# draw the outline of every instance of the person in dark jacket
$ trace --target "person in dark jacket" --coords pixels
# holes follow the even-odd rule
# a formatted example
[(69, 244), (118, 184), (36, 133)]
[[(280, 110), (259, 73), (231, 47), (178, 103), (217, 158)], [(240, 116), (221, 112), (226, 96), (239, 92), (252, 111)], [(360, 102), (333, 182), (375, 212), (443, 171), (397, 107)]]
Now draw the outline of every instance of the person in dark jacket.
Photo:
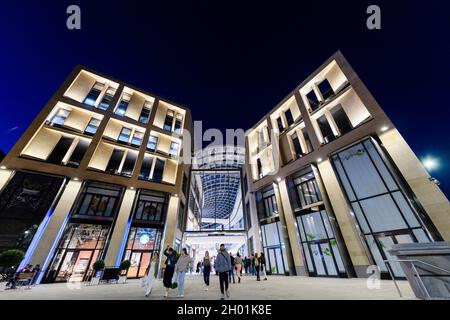
[(252, 260), (252, 264), (254, 267), (257, 278), (257, 281), (260, 281), (260, 260), (258, 254), (259, 253), (255, 253), (255, 254)]
[(230, 284), (232, 279), (234, 284), (235, 283), (234, 268), (235, 270), (234, 256), (230, 253), (229, 253), (231, 264), (231, 268), (229, 274), (229, 282)]
[(229, 299), (230, 295), (228, 288), (228, 282), (229, 272), (232, 268), (231, 264), (231, 260), (229, 255), (225, 248), (225, 244), (221, 244), (215, 262), (215, 268), (219, 275), (220, 286), (221, 294), (221, 300), (225, 300), (225, 294)]
[(260, 263), (260, 269), (262, 274), (263, 272), (264, 278), (263, 280), (267, 280), (266, 264), (266, 260), (264, 255), (261, 251), (259, 259)]
[(172, 277), (173, 277), (176, 264), (176, 253), (173, 249), (168, 246), (164, 252), (165, 257), (166, 255), (165, 268), (163, 278), (163, 284), (166, 289), (166, 291), (164, 297), (168, 298), (169, 291), (172, 287)]

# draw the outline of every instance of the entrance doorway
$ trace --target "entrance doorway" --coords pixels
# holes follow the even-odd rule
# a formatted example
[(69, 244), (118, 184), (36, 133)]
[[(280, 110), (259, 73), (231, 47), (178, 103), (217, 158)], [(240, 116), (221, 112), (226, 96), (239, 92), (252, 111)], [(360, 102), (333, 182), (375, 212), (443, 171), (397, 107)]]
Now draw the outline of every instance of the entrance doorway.
[(62, 262), (58, 271), (57, 270), (55, 281), (58, 282), (68, 281), (71, 282), (79, 282), (83, 281), (86, 274), (88, 270), (92, 268), (92, 264), (95, 262), (99, 252), (99, 250), (69, 250), (65, 252)]

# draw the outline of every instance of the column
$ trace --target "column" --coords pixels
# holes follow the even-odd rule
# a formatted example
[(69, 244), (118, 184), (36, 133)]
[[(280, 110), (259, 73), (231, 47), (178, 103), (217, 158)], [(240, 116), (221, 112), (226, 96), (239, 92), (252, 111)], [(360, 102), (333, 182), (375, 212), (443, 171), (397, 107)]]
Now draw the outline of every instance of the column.
[(306, 268), (304, 264), (304, 260), (303, 253), (301, 249), (296, 220), (290, 203), (286, 179), (284, 179), (278, 183), (280, 195), (280, 199), (282, 203), (283, 210), (287, 231), (290, 241), (290, 245), (293, 258), (294, 265), (297, 275), (307, 276), (308, 274)]
[(44, 273), (49, 265), (62, 235), (65, 227), (70, 216), (71, 210), (76, 200), (83, 182), (71, 180), (67, 184), (54, 210), (51, 214), (46, 222), (44, 217), (43, 223), (47, 223), (40, 239), (31, 255), (29, 263), (33, 265), (40, 264)]
[(10, 170), (2, 169), (0, 169), (0, 192), (4, 189), (11, 178), (14, 171)]
[(367, 267), (372, 264), (369, 258), (365, 247), (356, 226), (354, 219), (351, 215), (351, 210), (342, 191), (329, 159), (326, 159), (319, 163), (318, 164), (318, 169), (331, 204), (332, 208), (337, 220), (346, 246), (356, 273), (358, 277), (367, 277), (371, 274), (366, 273)]
[(116, 220), (114, 225), (105, 258), (105, 266), (117, 266), (120, 264), (122, 256), (122, 244), (126, 244), (129, 228), (128, 222), (131, 214), (136, 193), (136, 190), (126, 189)]
[(289, 275), (295, 275), (295, 265), (294, 263), (293, 254), (290, 243), (290, 239), (284, 211), (279, 188), (280, 189), (278, 185), (274, 183), (274, 191), (277, 204), (280, 222), (281, 229), (280, 229), (282, 241), (284, 245), (283, 251), (284, 249), (286, 254), (287, 259), (287, 263), (289, 271)]
[(167, 214), (164, 231), (163, 240), (163, 245), (161, 249), (164, 250), (168, 246), (173, 247), (175, 239), (175, 235), (179, 205), (179, 200), (178, 196), (170, 195), (167, 211)]

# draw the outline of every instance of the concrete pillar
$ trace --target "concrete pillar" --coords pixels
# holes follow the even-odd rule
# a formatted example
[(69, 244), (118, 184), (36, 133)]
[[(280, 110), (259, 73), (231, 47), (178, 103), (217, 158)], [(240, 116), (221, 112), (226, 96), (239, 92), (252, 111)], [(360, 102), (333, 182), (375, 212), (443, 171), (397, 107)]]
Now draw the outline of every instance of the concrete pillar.
[(262, 245), (260, 229), (259, 220), (258, 218), (256, 202), (254, 193), (249, 193), (249, 198), (248, 196), (250, 208), (251, 213), (250, 214), (252, 221), (252, 226), (250, 230), (248, 230), (248, 238), (253, 237), (253, 248), (249, 248), (250, 252), (262, 252)]
[(391, 158), (411, 189), (420, 204), (426, 213), (444, 241), (450, 241), (450, 205), (449, 201), (436, 183), (430, 180), (430, 176), (420, 161), (400, 134), (397, 129), (392, 128), (379, 135), (382, 144), (389, 154)]
[(33, 265), (40, 264), (44, 272), (51, 260), (67, 222), (72, 208), (82, 186), (82, 182), (71, 180), (67, 184), (50, 218), (41, 238), (31, 256), (29, 263)]
[(171, 195), (169, 199), (167, 214), (164, 231), (163, 240), (163, 245), (161, 249), (164, 250), (168, 246), (173, 247), (175, 239), (176, 233), (177, 218), (179, 206), (179, 197)]
[(282, 245), (284, 245), (283, 250), (285, 250), (286, 257), (288, 261), (287, 262), (288, 267), (289, 271), (289, 275), (296, 275), (295, 267), (289, 234), (283, 206), (283, 203), (281, 199), (280, 189), (278, 185), (274, 183), (274, 191), (278, 209), (280, 224), (280, 233)]
[(286, 180), (284, 179), (278, 183), (280, 195), (280, 199), (282, 204), (283, 210), (286, 226), (290, 241), (290, 245), (293, 258), (294, 266), (297, 275), (308, 275), (307, 271), (305, 267), (303, 253), (300, 246), (300, 238), (298, 234), (297, 224), (296, 221), (289, 198), (288, 190)]
[(358, 277), (366, 277), (370, 276), (366, 272), (368, 266), (372, 264), (368, 256), (367, 251), (358, 231), (355, 220), (351, 215), (352, 211), (347, 202), (329, 159), (324, 159), (322, 162), (318, 163), (318, 169), (334, 212), (339, 225), (346, 246), (356, 273)]
[(120, 262), (121, 257), (118, 256), (122, 254), (121, 250), (122, 242), (128, 240), (123, 238), (128, 236), (128, 221), (131, 214), (136, 193), (136, 190), (127, 189), (124, 194), (122, 202), (115, 223), (109, 243), (105, 258), (105, 266), (116, 266), (117, 262), (121, 263)]

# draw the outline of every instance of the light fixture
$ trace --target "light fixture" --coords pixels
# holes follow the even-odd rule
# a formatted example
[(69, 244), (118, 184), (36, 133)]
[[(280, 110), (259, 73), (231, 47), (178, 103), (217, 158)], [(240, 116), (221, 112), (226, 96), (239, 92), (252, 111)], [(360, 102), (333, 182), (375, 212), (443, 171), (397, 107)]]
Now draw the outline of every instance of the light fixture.
[(423, 158), (422, 162), (425, 168), (429, 171), (433, 171), (433, 170), (438, 168), (439, 167), (439, 163), (437, 159), (436, 158), (428, 157), (424, 159)]
[(279, 177), (277, 177), (276, 180), (277, 182), (281, 182), (282, 179)]
[(386, 126), (384, 126), (380, 128), (381, 132), (384, 132), (388, 130), (389, 128)]
[(73, 180), (75, 181), (79, 181), (79, 178), (78, 177), (74, 177)]
[(172, 196), (177, 197), (178, 197), (178, 194), (175, 194)]
[(132, 190), (136, 189), (132, 186), (129, 188)]
[(322, 160), (322, 158), (318, 158), (317, 161), (317, 162), (321, 162)]
[(7, 167), (3, 165), (1, 167), (0, 165), (0, 169), (4, 170), (8, 168)]

